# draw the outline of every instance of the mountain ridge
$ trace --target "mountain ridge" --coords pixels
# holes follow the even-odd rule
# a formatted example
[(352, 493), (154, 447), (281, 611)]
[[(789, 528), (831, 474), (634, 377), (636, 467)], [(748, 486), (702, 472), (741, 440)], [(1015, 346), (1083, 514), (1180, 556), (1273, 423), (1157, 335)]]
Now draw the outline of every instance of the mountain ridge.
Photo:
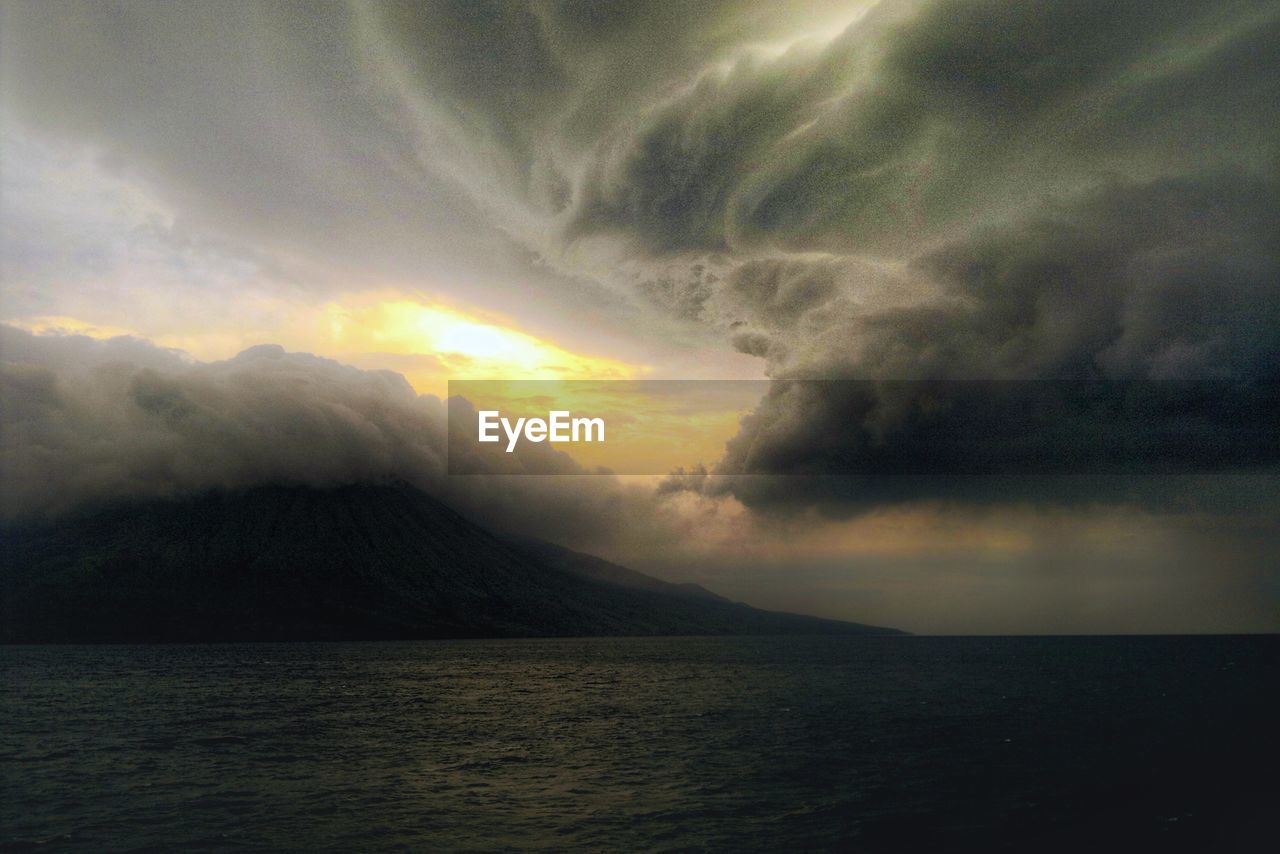
[(133, 502), (46, 525), (10, 526), (0, 558), (0, 640), (7, 642), (127, 642), (380, 639), (703, 634), (897, 634), (895, 630), (756, 609), (729, 601), (695, 585), (674, 585), (598, 558), (534, 539), (502, 537), (470, 521), (446, 505), (405, 483), (332, 487), (264, 486), (238, 491), (218, 491), (181, 499)]

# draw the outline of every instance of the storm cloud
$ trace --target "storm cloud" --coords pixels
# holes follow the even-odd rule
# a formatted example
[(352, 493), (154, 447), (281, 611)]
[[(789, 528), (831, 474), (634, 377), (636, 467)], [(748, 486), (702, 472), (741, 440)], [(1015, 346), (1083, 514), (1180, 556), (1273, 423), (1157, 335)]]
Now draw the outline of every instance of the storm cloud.
[[(1280, 453), (1277, 394), (1280, 389), (1280, 253), (1272, 223), (1277, 197), (1274, 183), (1231, 175), (1214, 180), (1168, 180), (1149, 185), (1106, 187), (1073, 205), (1038, 211), (1028, 221), (946, 245), (914, 262), (914, 270), (938, 284), (938, 296), (921, 305), (869, 311), (831, 301), (779, 331), (780, 344), (764, 333), (750, 344), (774, 359), (776, 376), (848, 378), (859, 382), (776, 384), (715, 469), (719, 475), (838, 474), (862, 476), (835, 491), (857, 504), (961, 492), (948, 476), (972, 473), (976, 461), (990, 473), (1039, 475), (1064, 466), (1073, 474), (1115, 474), (1121, 458), (1134, 463), (1131, 475), (1256, 467), (1274, 472)], [(830, 497), (833, 491), (748, 480), (719, 485), (751, 503), (768, 494)], [(1094, 497), (1129, 498), (1133, 486), (1111, 477), (1096, 480)], [(822, 273), (818, 267), (757, 294), (759, 304)], [(890, 479), (880, 491), (866, 481), (876, 474), (936, 475), (916, 480)], [(1060, 496), (1078, 495), (1082, 482), (1073, 480)], [(1047, 482), (1024, 477), (1019, 483), (1050, 488)], [(784, 308), (768, 311), (771, 318), (788, 316)]]
[[(260, 345), (222, 362), (205, 362), (128, 337), (100, 341), (81, 336), (38, 336), (0, 324), (0, 522), (37, 523), (121, 501), (181, 496), (275, 484), (327, 487), (360, 482), (407, 481), (497, 529), (608, 548), (666, 525), (647, 491), (604, 476), (562, 477), (584, 472), (570, 458), (546, 445), (523, 443), (513, 455), (497, 451), (474, 465), (486, 474), (447, 478), (445, 401), (416, 393), (401, 375), (388, 371), (365, 371), (306, 353), (289, 353), (274, 345)], [(523, 475), (548, 473), (563, 475), (552, 479)]]
[[(498, 26), (475, 6), (449, 48), (433, 28), (448, 17), (418, 10), (412, 25), (392, 27), (386, 55), (446, 89), (433, 103), (500, 158), (508, 192), (525, 205), (512, 224), (552, 265), (581, 275), (595, 274), (671, 313), (718, 328), (738, 351), (766, 359), (771, 377), (817, 379), (941, 380), (799, 396), (784, 383), (746, 421), (706, 486), (762, 507), (761, 474), (860, 475), (838, 491), (857, 505), (964, 492), (945, 482), (958, 456), (941, 447), (996, 452), (1015, 417), (1045, 386), (1004, 386), (1000, 406), (987, 387), (955, 381), (1065, 382), (1105, 384), (1109, 396), (1160, 392), (1161, 406), (1128, 415), (1156, 433), (1205, 414), (1205, 386), (1218, 381), (1198, 447), (1179, 451), (1181, 471), (1274, 466), (1276, 365), (1280, 364), (1277, 149), (1272, 129), (1280, 120), (1280, 6), (1258, 3), (1074, 4), (890, 3), (860, 13), (842, 32), (716, 41), (704, 28), (713, 15), (661, 20), (632, 11), (590, 20), (592, 45), (669, 34), (668, 52), (624, 80), (594, 73), (601, 66), (580, 45), (584, 19), (579, 8), (502, 6), (521, 26)], [(1073, 456), (1072, 438), (1095, 433), (1094, 442), (1142, 439), (1122, 424), (1095, 420), (1099, 410), (1056, 394), (1035, 435), (1018, 434), (1007, 468), (1043, 469), (1043, 460)], [(867, 476), (930, 467), (935, 477), (868, 489)], [(797, 488), (794, 482), (762, 488), (803, 503), (828, 501), (833, 490)], [(1112, 487), (1092, 496), (1117, 500), (1132, 494)]]
[(153, 497), (275, 482), (324, 485), (395, 476), (429, 484), (438, 479), (443, 428), (438, 400), (418, 397), (399, 374), (361, 371), (305, 354), (288, 354), (274, 345), (255, 348), (223, 363), (203, 363), (127, 338), (101, 342), (74, 336), (39, 336), (0, 326), (5, 406), (2, 425), (3, 514), (7, 519), (54, 514), (123, 497)]
[[(1276, 392), (1280, 375), (1280, 2), (999, 3), (986, 0), (634, 2), (433, 2), (250, 4), (15, 2), (3, 4), (0, 99), (4, 120), (3, 319), (64, 314), (119, 328), (142, 305), (161, 318), (183, 319), (194, 304), (236, 319), (259, 316), (251, 292), (309, 306), (341, 293), (415, 292), (503, 313), (558, 344), (654, 367), (662, 379), (705, 378), (747, 362), (777, 381), (712, 467), (670, 478), (657, 494), (607, 478), (443, 478), (444, 403), (417, 395), (398, 376), (268, 347), (205, 363), (137, 341), (4, 334), (4, 515), (56, 514), (101, 501), (277, 480), (315, 484), (396, 477), (412, 480), (487, 522), (626, 557), (714, 528), (706, 514), (748, 514), (725, 542), (763, 531), (798, 544), (833, 518), (868, 526), (887, 512), (985, 513), (1164, 514), (1200, 551), (1161, 539), (1146, 568), (1179, 554), (1226, 555), (1235, 524), (1248, 530), (1238, 602), (1275, 602)], [(136, 223), (117, 224), (110, 212), (129, 205), (68, 169), (63, 147), (147, 200)], [(1120, 473), (1084, 453), (1102, 447), (1131, 451)], [(1142, 436), (1182, 437), (1144, 459)], [(435, 355), (400, 353), (376, 364), (397, 368)], [(573, 467), (551, 455), (518, 466)], [(710, 562), (734, 565), (732, 547)]]

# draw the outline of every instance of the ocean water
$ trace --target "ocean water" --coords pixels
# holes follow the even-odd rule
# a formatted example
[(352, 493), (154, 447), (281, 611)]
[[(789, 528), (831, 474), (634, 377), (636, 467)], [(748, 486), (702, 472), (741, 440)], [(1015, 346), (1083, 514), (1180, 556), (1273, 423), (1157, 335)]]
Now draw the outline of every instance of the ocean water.
[(519, 640), (358, 644), (2, 647), (0, 845), (6, 850), (688, 850), (1017, 851), (1272, 850), (1280, 819), (1280, 750), (1277, 745), (1280, 638), (982, 638), (850, 637)]

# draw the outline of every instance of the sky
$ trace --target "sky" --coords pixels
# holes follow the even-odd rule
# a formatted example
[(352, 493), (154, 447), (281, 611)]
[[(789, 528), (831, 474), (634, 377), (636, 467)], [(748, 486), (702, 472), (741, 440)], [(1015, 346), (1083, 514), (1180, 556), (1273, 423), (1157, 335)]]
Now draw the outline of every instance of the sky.
[[(0, 0), (0, 516), (50, 519), (115, 501), (275, 482), (329, 483), (403, 476), (493, 527), (547, 537), (674, 580), (692, 580), (753, 604), (938, 633), (1280, 631), (1275, 393), (1280, 354), (1279, 2), (1116, 2), (1111, 4), (798, 0), (734, 2), (118, 3)], [(442, 459), (449, 380), (763, 380), (778, 380), (745, 410), (737, 400), (690, 424), (682, 470), (667, 477), (577, 476), (581, 461), (531, 452), (530, 463), (570, 474), (449, 478)], [(1084, 449), (1106, 446), (1156, 447), (1136, 469), (1108, 470)], [(1082, 384), (1141, 405), (1141, 423), (1067, 390)], [(977, 476), (967, 466), (976, 447), (1002, 464)]]

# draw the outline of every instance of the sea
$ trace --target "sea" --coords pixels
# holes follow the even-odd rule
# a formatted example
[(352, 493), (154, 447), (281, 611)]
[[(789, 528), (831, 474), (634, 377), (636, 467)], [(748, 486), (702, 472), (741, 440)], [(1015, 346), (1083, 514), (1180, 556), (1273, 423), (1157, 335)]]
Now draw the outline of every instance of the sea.
[(630, 638), (194, 645), (12, 646), (0, 648), (0, 850), (11, 851), (849, 851), (1272, 851), (1280, 832), (1280, 637), (880, 637)]

